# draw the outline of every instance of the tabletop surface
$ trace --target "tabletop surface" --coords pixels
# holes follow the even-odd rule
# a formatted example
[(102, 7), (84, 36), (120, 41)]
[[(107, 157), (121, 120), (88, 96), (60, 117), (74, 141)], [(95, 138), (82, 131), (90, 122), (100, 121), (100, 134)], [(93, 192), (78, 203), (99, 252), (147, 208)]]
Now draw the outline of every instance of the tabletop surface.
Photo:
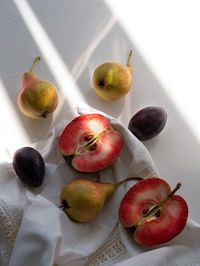
[[(166, 126), (160, 135), (151, 140), (143, 142), (149, 151), (156, 165), (161, 177), (167, 180), (172, 187), (178, 182), (183, 183), (179, 194), (183, 196), (188, 203), (190, 218), (200, 223), (199, 201), (200, 181), (200, 111), (199, 102), (200, 90), (199, 67), (200, 58), (199, 9), (199, 1), (141, 1), (113, 0), (61, 1), (45, 0), (41, 1), (27, 0), (0, 0), (0, 91), (1, 129), (0, 148), (18, 148), (40, 140), (45, 137), (53, 126), (62, 119), (79, 103), (85, 103), (92, 107), (115, 117), (127, 126), (131, 117), (142, 108), (148, 106), (161, 106), (166, 110), (168, 117)], [(17, 97), (21, 88), (21, 78), (23, 73), (28, 71), (34, 59), (37, 55), (41, 55), (41, 60), (35, 68), (34, 73), (43, 79), (48, 80), (55, 84), (59, 91), (59, 105), (53, 116), (46, 120), (33, 120), (24, 116), (19, 109), (17, 103)], [(121, 100), (114, 102), (107, 102), (102, 100), (97, 96), (92, 88), (91, 79), (95, 68), (102, 63), (109, 61), (113, 61), (126, 64), (130, 49), (133, 50), (132, 64), (134, 68), (133, 85), (130, 92)]]

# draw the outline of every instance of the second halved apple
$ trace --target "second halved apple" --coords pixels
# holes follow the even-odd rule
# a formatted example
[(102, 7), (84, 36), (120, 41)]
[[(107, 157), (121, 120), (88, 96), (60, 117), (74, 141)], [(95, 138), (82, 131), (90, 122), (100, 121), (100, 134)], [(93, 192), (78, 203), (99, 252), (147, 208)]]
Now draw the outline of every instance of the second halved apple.
[(188, 206), (184, 199), (180, 196), (175, 194), (182, 184), (178, 183), (172, 191), (167, 182), (160, 178), (153, 177), (155, 178), (149, 178), (139, 182), (130, 189), (124, 197), (121, 203), (119, 211), (119, 217), (121, 222), (124, 227), (129, 228), (132, 233), (133, 231), (133, 237), (137, 243), (146, 246), (151, 246), (161, 244), (169, 241), (182, 232), (186, 224), (188, 216)]
[(107, 167), (113, 163), (115, 159), (119, 157), (123, 144), (123, 139), (121, 134), (111, 126), (109, 120), (105, 116), (98, 114), (85, 114), (87, 115), (82, 115), (76, 118), (69, 123), (63, 131), (59, 141), (59, 149), (61, 153), (66, 159), (70, 159), (73, 167), (79, 171), (84, 172), (94, 172), (98, 171)]

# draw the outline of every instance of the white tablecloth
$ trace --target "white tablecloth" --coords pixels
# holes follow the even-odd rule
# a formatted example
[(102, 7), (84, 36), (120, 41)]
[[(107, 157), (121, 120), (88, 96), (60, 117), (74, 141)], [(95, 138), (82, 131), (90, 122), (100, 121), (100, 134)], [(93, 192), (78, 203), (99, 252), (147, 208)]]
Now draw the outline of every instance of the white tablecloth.
[[(76, 223), (70, 220), (62, 210), (58, 208), (60, 192), (66, 184), (75, 179), (85, 178), (102, 182), (111, 182), (115, 183), (128, 177), (135, 176), (150, 177), (159, 176), (149, 153), (143, 144), (134, 137), (126, 127), (115, 119), (108, 116), (113, 127), (120, 131), (124, 140), (124, 146), (119, 158), (113, 165), (97, 173), (89, 174), (79, 172), (71, 168), (61, 156), (58, 149), (58, 141), (62, 131), (69, 122), (75, 117), (82, 114), (99, 112), (88, 107), (81, 107), (76, 109), (52, 131), (47, 139), (33, 145), (36, 149), (40, 151), (44, 158), (46, 163), (46, 173), (43, 185), (37, 189), (31, 189), (24, 186), (16, 176), (11, 162), (2, 161), (1, 167), (0, 194), (0, 198), (4, 204), (4, 210), (7, 205), (10, 212), (14, 211), (18, 218), (18, 224), (15, 222), (16, 241), (11, 255), (10, 266), (27, 265), (33, 266), (62, 265), (98, 265), (98, 259), (101, 265), (115, 264), (127, 258), (134, 257), (133, 262), (137, 265), (144, 265), (145, 262), (152, 261), (152, 265), (174, 265), (174, 261), (177, 260), (176, 265), (182, 266), (185, 261), (191, 262), (199, 253), (199, 225), (190, 220), (182, 234), (170, 242), (158, 247), (153, 248), (140, 248), (120, 225), (118, 219), (118, 211), (121, 200), (128, 188), (133, 185), (132, 181), (123, 186), (119, 187), (112, 197), (107, 201), (101, 213), (92, 221), (88, 223)], [(9, 259), (7, 254), (10, 254), (11, 247), (6, 244), (12, 233), (5, 238), (1, 248), (6, 256), (2, 254), (3, 257)], [(117, 253), (114, 249), (121, 246), (121, 252)], [(115, 254), (108, 256), (109, 248), (114, 245), (115, 248), (111, 249), (110, 254)], [(10, 151), (10, 159), (11, 161), (14, 151)], [(5, 224), (1, 231), (5, 236)], [(113, 241), (114, 244), (109, 246), (106, 242)], [(9, 242), (13, 245), (13, 241)]]
[[(200, 81), (199, 76), (200, 46), (199, 27), (200, 21), (198, 0), (191, 1), (181, 0), (164, 2), (159, 0), (147, 1), (109, 0), (63, 1), (45, 0), (41, 1), (29, 0), (16, 0), (12, 1), (0, 0), (0, 34), (1, 38), (0, 49), (0, 121), (1, 125), (0, 136), (0, 158), (6, 158), (1, 153), (4, 148), (12, 150), (38, 142), (42, 139), (46, 138), (50, 131), (72, 111), (77, 104), (85, 103), (116, 118), (126, 126), (133, 115), (143, 107), (154, 105), (164, 107), (168, 115), (167, 125), (158, 137), (144, 143), (151, 155), (162, 178), (166, 179), (172, 187), (181, 180), (182, 186), (180, 193), (188, 203), (190, 216), (195, 221), (200, 224), (200, 214), (198, 205), (200, 186), (199, 178), (200, 174), (199, 154), (200, 146), (200, 120), (199, 111)], [(28, 71), (34, 59), (38, 55), (42, 56), (40, 62), (35, 66), (34, 73), (40, 78), (48, 80), (57, 86), (60, 96), (58, 107), (51, 118), (47, 120), (37, 121), (29, 119), (22, 114), (17, 105), (17, 99), (21, 86), (21, 77), (24, 72)], [(107, 61), (113, 61), (126, 64), (127, 59), (130, 49), (134, 50), (131, 62), (134, 68), (133, 79), (133, 85), (129, 94), (119, 101), (110, 103), (102, 100), (97, 96), (92, 88), (91, 80), (94, 71), (97, 66)], [(13, 196), (17, 197), (23, 190), (22, 186), (20, 190), (13, 191)], [(26, 197), (19, 202), (25, 202)], [(122, 251), (122, 245), (118, 245)]]

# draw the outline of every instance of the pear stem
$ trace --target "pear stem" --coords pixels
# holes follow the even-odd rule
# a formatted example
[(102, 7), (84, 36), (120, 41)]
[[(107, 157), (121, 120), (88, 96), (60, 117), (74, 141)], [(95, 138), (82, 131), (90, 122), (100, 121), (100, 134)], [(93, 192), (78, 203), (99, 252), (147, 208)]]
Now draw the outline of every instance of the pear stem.
[(40, 56), (36, 57), (30, 70), (29, 71), (29, 72), (33, 72), (32, 71), (36, 63), (40, 60)]
[(128, 178), (119, 182), (114, 185), (117, 190), (118, 186), (126, 182), (134, 180), (139, 180), (140, 181), (144, 179), (145, 178), (139, 177), (132, 177)]
[(181, 183), (177, 183), (176, 187), (172, 190), (168, 196), (168, 199), (172, 198), (173, 196), (180, 187), (181, 187)]
[(130, 62), (132, 55), (132, 50), (130, 50), (129, 57), (128, 56), (127, 66), (131, 65), (130, 64)]

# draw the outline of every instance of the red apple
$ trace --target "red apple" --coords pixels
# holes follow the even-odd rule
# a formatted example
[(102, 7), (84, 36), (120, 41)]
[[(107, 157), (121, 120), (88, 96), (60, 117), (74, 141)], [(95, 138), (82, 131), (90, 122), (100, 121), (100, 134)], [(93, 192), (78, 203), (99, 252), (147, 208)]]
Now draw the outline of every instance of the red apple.
[(164, 243), (170, 240), (179, 234), (184, 228), (186, 224), (188, 216), (188, 208), (187, 204), (183, 198), (177, 195), (174, 195), (176, 191), (180, 188), (181, 184), (179, 182), (175, 189), (171, 191), (170, 187), (167, 182), (162, 179), (154, 177), (146, 179), (139, 182), (132, 187), (130, 189), (126, 194), (121, 203), (119, 211), (119, 218), (123, 226), (134, 230), (132, 230), (135, 241), (144, 246), (151, 246)]
[(98, 114), (86, 114), (78, 117), (73, 120), (67, 125), (62, 134), (59, 141), (59, 149), (61, 153), (66, 159), (70, 158), (73, 167), (78, 170), (82, 172), (95, 172), (109, 166), (120, 154), (123, 144), (123, 139), (120, 133), (111, 126), (108, 119), (102, 115)]

